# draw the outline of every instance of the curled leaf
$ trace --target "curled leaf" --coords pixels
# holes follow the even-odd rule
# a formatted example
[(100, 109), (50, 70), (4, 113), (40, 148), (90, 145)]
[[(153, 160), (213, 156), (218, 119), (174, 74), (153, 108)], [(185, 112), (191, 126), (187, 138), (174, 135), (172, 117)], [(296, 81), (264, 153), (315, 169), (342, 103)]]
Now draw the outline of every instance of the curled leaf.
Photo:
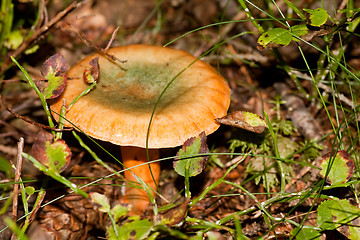
[(262, 133), (267, 126), (265, 120), (263, 119), (258, 115), (253, 113), (242, 111), (235, 111), (221, 118), (214, 119), (218, 122), (222, 124), (229, 125), (234, 127), (238, 127), (243, 129), (257, 133)]
[(99, 62), (98, 64), (99, 57), (96, 57), (89, 62), (90, 68), (86, 68), (83, 73), (83, 79), (85, 82), (90, 84), (96, 82), (99, 76)]
[(205, 140), (207, 140), (205, 132), (202, 132), (198, 137), (194, 137), (187, 140), (177, 154), (177, 156), (173, 162), (173, 166), (176, 172), (181, 176), (185, 176), (187, 170), (189, 173), (189, 177), (195, 176), (201, 173), (205, 167), (206, 162), (209, 156), (205, 156), (193, 157), (199, 154), (209, 153), (209, 150)]
[(328, 174), (326, 180), (329, 184), (343, 183), (347, 182), (351, 177), (354, 171), (354, 161), (348, 157), (350, 157), (350, 155), (344, 150), (338, 152), (335, 156), (333, 156), (329, 153), (325, 154), (322, 159), (320, 165), (321, 169), (320, 174), (323, 178), (325, 177), (327, 172), (328, 172)]
[(58, 97), (64, 90), (66, 85), (67, 77), (68, 66), (63, 55), (59, 54), (55, 54), (46, 60), (43, 65), (41, 72), (42, 76), (47, 80), (47, 82), (43, 82), (39, 89), (43, 94), (46, 99), (52, 99)]

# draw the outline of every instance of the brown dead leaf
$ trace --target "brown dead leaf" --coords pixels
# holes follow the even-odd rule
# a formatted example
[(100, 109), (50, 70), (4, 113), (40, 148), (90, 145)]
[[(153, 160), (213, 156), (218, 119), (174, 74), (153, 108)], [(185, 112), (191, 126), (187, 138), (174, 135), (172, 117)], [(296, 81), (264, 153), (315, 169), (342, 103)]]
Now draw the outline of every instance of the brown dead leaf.
[(182, 203), (178, 205), (177, 205), (164, 213), (160, 213), (159, 216), (161, 222), (168, 225), (169, 226), (173, 226), (183, 221), (188, 208), (189, 198)]
[(240, 128), (257, 133), (262, 133), (267, 126), (265, 120), (264, 122), (263, 118), (256, 114), (248, 112), (242, 111), (237, 111), (229, 114), (221, 118), (214, 119), (218, 122), (222, 124), (229, 125), (231, 126)]

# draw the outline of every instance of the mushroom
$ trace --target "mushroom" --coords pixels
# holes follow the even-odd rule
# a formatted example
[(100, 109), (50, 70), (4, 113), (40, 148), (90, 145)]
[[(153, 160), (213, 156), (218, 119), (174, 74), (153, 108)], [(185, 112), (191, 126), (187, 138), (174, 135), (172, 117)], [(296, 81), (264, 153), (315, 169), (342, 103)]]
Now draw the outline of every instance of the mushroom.
[[(52, 111), (59, 113), (64, 98), (68, 104), (87, 88), (88, 84), (84, 82), (82, 77), (85, 69), (89, 68), (89, 62), (96, 57), (99, 57), (100, 74), (96, 87), (77, 101), (66, 114), (67, 126), (73, 124), (89, 136), (121, 146), (122, 160), (124, 165), (128, 168), (147, 162), (146, 146), (148, 147), (150, 160), (154, 160), (159, 158), (158, 148), (169, 148), (182, 145), (187, 139), (198, 135), (202, 132), (209, 134), (215, 131), (219, 126), (215, 119), (225, 116), (230, 102), (230, 90), (226, 81), (211, 66), (183, 51), (158, 46), (140, 45), (131, 45), (109, 49), (107, 53), (126, 62), (117, 63), (98, 52), (84, 58), (68, 71), (68, 82), (65, 90), (60, 98), (51, 104)], [(160, 172), (159, 162), (150, 164), (151, 172), (148, 165), (139, 166), (125, 172), (125, 179), (136, 182), (134, 174), (143, 180), (149, 187), (155, 191)], [(125, 187), (125, 201), (133, 205), (131, 214), (141, 214), (149, 206), (149, 198), (143, 189)], [(155, 110), (150, 126), (150, 121), (154, 108)], [(53, 114), (56, 119), (57, 114)]]

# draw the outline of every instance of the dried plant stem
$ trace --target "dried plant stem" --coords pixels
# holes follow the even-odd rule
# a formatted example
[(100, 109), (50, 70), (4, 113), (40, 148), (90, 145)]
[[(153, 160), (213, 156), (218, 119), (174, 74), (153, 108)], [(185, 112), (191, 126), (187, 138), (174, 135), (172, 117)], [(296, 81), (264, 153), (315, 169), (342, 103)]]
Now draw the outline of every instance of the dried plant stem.
[(115, 38), (119, 29), (119, 25), (113, 32), (111, 38), (106, 47), (104, 50), (107, 51), (111, 46), (111, 45)]
[(18, 145), (17, 162), (15, 172), (15, 177), (14, 181), (15, 181), (14, 185), (13, 194), (13, 200), (12, 215), (12, 219), (16, 222), (17, 216), (18, 198), (19, 186), (20, 177), (21, 173), (22, 161), (22, 155), (24, 143), (24, 139), (21, 137), (19, 140)]

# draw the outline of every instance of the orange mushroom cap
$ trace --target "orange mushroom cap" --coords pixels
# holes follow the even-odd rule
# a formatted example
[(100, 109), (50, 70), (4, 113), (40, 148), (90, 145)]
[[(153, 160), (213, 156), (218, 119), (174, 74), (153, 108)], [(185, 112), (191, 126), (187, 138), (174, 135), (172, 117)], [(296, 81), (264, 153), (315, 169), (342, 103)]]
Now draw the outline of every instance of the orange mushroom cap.
[[(148, 143), (148, 148), (162, 148), (180, 146), (189, 138), (199, 135), (203, 130), (207, 134), (214, 132), (219, 126), (215, 119), (225, 116), (230, 103), (230, 90), (226, 81), (211, 66), (183, 51), (156, 46), (142, 45), (129, 45), (129, 46), (110, 48), (107, 53), (127, 62), (123, 63), (115, 62), (98, 53), (87, 56), (68, 71), (68, 80), (66, 88), (62, 95), (50, 107), (54, 112), (59, 113), (64, 98), (68, 104), (89, 86), (82, 78), (84, 70), (90, 67), (89, 62), (96, 57), (99, 57), (100, 74), (96, 87), (87, 94), (79, 99), (66, 114), (66, 119), (90, 136), (122, 146), (136, 146), (145, 148), (147, 134), (150, 118), (156, 103), (169, 82), (173, 81), (160, 99), (151, 124)], [(66, 126), (72, 126), (66, 120)], [(55, 119), (58, 115), (54, 114)]]

